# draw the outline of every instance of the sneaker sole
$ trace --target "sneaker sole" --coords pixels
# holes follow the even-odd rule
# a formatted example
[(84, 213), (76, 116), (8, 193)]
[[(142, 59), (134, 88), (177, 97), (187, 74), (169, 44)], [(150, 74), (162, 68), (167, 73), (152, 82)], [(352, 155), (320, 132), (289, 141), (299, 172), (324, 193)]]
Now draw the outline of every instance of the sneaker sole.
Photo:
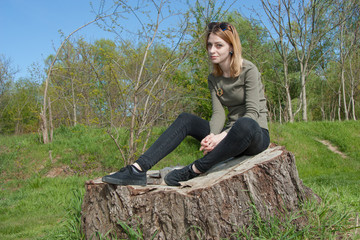
[(146, 186), (147, 184), (146, 180), (120, 180), (115, 178), (107, 177), (103, 177), (102, 180), (103, 182), (116, 185), (135, 185)]

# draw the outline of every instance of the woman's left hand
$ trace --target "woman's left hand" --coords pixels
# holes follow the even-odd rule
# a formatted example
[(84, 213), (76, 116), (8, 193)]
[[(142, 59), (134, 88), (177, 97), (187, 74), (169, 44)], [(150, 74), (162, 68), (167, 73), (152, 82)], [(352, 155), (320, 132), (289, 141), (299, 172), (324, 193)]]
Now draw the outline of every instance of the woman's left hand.
[(227, 134), (227, 132), (223, 132), (221, 133), (216, 135), (212, 134), (212, 133), (204, 138), (201, 142), (200, 152), (201, 151), (203, 151), (204, 155), (211, 151), (224, 139)]

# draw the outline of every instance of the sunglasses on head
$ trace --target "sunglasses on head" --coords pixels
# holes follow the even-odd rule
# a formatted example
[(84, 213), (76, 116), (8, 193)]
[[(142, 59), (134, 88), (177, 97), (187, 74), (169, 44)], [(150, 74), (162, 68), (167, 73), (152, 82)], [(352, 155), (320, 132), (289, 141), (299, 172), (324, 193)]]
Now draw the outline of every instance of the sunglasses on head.
[(232, 28), (231, 25), (225, 22), (210, 22), (212, 23), (208, 24), (208, 31), (212, 31), (217, 29), (221, 29), (223, 31), (228, 30), (232, 32)]

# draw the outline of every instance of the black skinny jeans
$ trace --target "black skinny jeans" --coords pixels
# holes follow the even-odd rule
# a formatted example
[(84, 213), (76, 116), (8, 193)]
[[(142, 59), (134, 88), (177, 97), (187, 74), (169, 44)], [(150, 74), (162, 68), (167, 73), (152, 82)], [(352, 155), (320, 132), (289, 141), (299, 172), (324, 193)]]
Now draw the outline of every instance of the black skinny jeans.
[[(270, 142), (269, 133), (267, 129), (261, 128), (257, 122), (250, 118), (242, 117), (237, 120), (223, 140), (210, 152), (194, 162), (195, 166), (200, 172), (204, 173), (216, 164), (232, 157), (243, 155), (255, 155), (265, 150), (268, 146)], [(200, 141), (208, 135), (210, 134), (210, 129), (209, 122), (192, 114), (182, 113), (178, 117), (172, 124), (155, 142), (136, 162), (139, 164), (143, 171), (147, 171), (163, 158), (174, 150), (184, 139), (188, 135), (193, 137)]]

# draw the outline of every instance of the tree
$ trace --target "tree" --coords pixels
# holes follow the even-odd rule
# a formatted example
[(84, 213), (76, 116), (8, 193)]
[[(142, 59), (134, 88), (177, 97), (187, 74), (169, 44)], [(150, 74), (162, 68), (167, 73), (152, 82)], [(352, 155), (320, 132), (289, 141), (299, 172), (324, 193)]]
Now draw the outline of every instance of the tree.
[[(112, 61), (114, 65), (113, 71), (117, 75), (116, 82), (118, 91), (124, 94), (121, 99), (126, 103), (124, 111), (126, 114), (123, 119), (128, 121), (129, 142), (126, 148), (120, 146), (117, 141), (118, 137), (111, 135), (117, 145), (126, 165), (135, 160), (138, 154), (144, 151), (150, 136), (154, 124), (164, 116), (166, 107), (170, 101), (174, 102), (178, 95), (172, 90), (172, 86), (170, 74), (176, 72), (179, 66), (187, 56), (189, 50), (184, 44), (185, 31), (188, 25), (186, 21), (180, 26), (173, 26), (169, 28), (163, 27), (164, 23), (176, 15), (182, 17), (181, 13), (174, 10), (170, 9), (170, 1), (146, 1), (140, 6), (136, 3), (132, 3), (125, 1), (117, 1), (109, 11), (113, 13), (111, 21), (103, 21), (102, 26), (117, 35), (120, 41), (119, 58)], [(130, 29), (128, 27), (131, 23), (124, 22), (124, 19), (132, 19), (137, 22), (138, 29), (134, 28)], [(129, 42), (124, 36), (126, 35), (136, 41)], [(107, 13), (99, 12), (100, 16)], [(141, 143), (143, 149), (139, 149)]]
[[(360, 76), (360, 69), (355, 66), (359, 66), (360, 62), (360, 57), (359, 59), (360, 54), (359, 49), (359, 42), (357, 42), (357, 46), (354, 50), (351, 55), (351, 57), (348, 62), (348, 77), (350, 80), (350, 101), (352, 112), (352, 116), (353, 120), (357, 120), (356, 111), (356, 107), (355, 100), (356, 92), (359, 93), (359, 86), (360, 80), (359, 82)], [(359, 103), (359, 98), (358, 101)]]
[(16, 71), (12, 66), (11, 60), (5, 57), (5, 55), (0, 55), (0, 121), (1, 119), (0, 128), (0, 132), (8, 132), (9, 130), (7, 125), (8, 119), (4, 117), (7, 113), (11, 99), (10, 90), (13, 83), (16, 72)]
[[(297, 1), (297, 2), (289, 0), (281, 0), (276, 4), (270, 5), (270, 2), (266, 1), (262, 1), (265, 10), (274, 24), (276, 24), (276, 29), (281, 37), (287, 36), (281, 43), (284, 49), (280, 50), (281, 54), (286, 54), (285, 50), (286, 44), (290, 43), (294, 50), (295, 55), (300, 67), (301, 93), (300, 96), (302, 108), (302, 119), (306, 122), (308, 119), (307, 113), (308, 109), (306, 90), (306, 82), (309, 75), (317, 66), (318, 64), (330, 50), (322, 51), (320, 55), (314, 54), (315, 50), (320, 47), (321, 49), (323, 42), (328, 42), (334, 37), (334, 29), (343, 21), (337, 17), (338, 7), (333, 5), (334, 1), (306, 0)], [(276, 16), (281, 12), (281, 17)], [(283, 58), (284, 62), (287, 58)]]
[(39, 88), (38, 84), (28, 79), (22, 78), (11, 84), (6, 93), (8, 98), (5, 109), (2, 109), (2, 116), (0, 120), (0, 133), (10, 134), (19, 134), (31, 132), (36, 132), (38, 124), (38, 114), (39, 94), (38, 90)]
[[(49, 65), (46, 78), (44, 82), (44, 86), (43, 103), (41, 108), (40, 117), (41, 121), (40, 122), (40, 129), (42, 133), (42, 137), (43, 143), (47, 144), (48, 143), (52, 141), (53, 135), (53, 129), (51, 111), (51, 103), (50, 99), (48, 95), (48, 90), (53, 68), (57, 60), (57, 58), (61, 51), (63, 47), (67, 42), (72, 35), (83, 28), (104, 18), (111, 16), (111, 14), (109, 15), (97, 16), (94, 20), (89, 22), (78, 28), (69, 34), (63, 41), (60, 46), (57, 50), (56, 55), (52, 57), (51, 62)], [(49, 120), (48, 117), (48, 113), (49, 115)], [(49, 129), (50, 131), (50, 136), (49, 133)]]
[[(288, 70), (289, 64), (289, 59), (291, 56), (291, 50), (289, 41), (287, 41), (284, 26), (281, 24), (284, 23), (284, 11), (282, 7), (281, 0), (279, 0), (277, 5), (272, 5), (269, 0), (261, 0), (262, 5), (268, 19), (271, 24), (272, 28), (271, 29), (267, 28), (270, 37), (274, 44), (276, 50), (281, 58), (283, 74), (282, 78), (283, 78), (282, 86), (285, 90), (286, 100), (286, 105), (290, 123), (291, 122), (294, 122), (294, 115), (292, 107), (292, 101), (290, 91), (290, 82)], [(263, 25), (266, 26), (266, 24), (262, 21)]]
[(5, 110), (9, 100), (8, 96), (8, 92), (10, 87), (14, 80), (15, 75), (17, 71), (12, 66), (11, 60), (5, 57), (5, 55), (0, 55), (0, 107), (1, 111), (0, 114), (0, 118), (2, 118), (4, 110)]
[[(355, 5), (357, 1), (350, 0), (339, 3), (339, 16), (342, 21), (339, 25), (338, 37), (339, 47), (339, 63), (341, 71), (341, 85), (343, 105), (345, 120), (349, 120), (349, 107), (347, 105), (345, 80), (346, 65), (350, 65), (352, 68), (351, 58), (357, 50), (358, 44), (356, 40), (359, 36), (359, 6)], [(350, 72), (351, 88), (350, 102), (352, 103), (353, 115), (355, 117), (354, 91), (354, 78), (352, 77)], [(352, 70), (350, 67), (350, 71)]]

